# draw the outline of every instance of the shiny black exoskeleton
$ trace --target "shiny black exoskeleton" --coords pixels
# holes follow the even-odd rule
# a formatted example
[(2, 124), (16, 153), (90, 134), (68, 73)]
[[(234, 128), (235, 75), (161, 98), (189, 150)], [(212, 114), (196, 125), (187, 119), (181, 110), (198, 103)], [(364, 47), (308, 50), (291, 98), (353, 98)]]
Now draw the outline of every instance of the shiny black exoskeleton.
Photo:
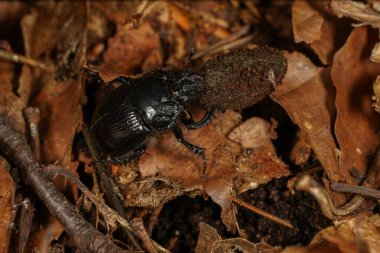
[(198, 82), (201, 78), (197, 75), (181, 70), (172, 70), (168, 71), (160, 70), (156, 70), (148, 73), (137, 79), (129, 79), (125, 77), (119, 77), (111, 82), (121, 85), (110, 93), (99, 105), (96, 110), (91, 123), (91, 131), (97, 145), (106, 161), (113, 163), (125, 163), (139, 156), (144, 152), (145, 144), (151, 134), (164, 131), (173, 130), (177, 140), (183, 144), (194, 153), (202, 157), (205, 166), (205, 159), (204, 150), (186, 141), (183, 137), (181, 130), (177, 125), (180, 120), (189, 129), (197, 129), (205, 126), (211, 121), (212, 117), (216, 110), (211, 110), (198, 122), (194, 122), (191, 117), (188, 119), (181, 118), (185, 105), (198, 98)]

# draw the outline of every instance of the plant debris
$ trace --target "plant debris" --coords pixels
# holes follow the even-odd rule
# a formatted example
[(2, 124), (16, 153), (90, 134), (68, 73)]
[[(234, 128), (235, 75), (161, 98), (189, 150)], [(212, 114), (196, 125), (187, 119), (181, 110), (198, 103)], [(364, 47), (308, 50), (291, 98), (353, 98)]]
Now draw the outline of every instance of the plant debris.
[[(143, 252), (303, 252), (373, 253), (380, 251), (378, 205), (380, 178), (378, 171), (380, 156), (380, 81), (379, 2), (374, 0), (282, 1), (269, 0), (243, 1), (116, 1), (0, 2), (0, 180), (2, 187), (0, 202), (3, 213), (0, 224), (0, 252)], [(145, 153), (126, 164), (101, 164), (102, 157), (91, 143), (92, 137), (87, 127), (97, 106), (104, 97), (118, 87), (118, 82), (110, 82), (120, 76), (132, 80), (152, 71), (173, 69), (197, 74), (195, 100), (181, 108), (180, 119), (197, 122), (210, 110), (218, 110), (209, 124), (192, 130), (177, 121), (185, 140), (205, 150), (205, 163), (178, 141), (172, 131), (150, 134)]]

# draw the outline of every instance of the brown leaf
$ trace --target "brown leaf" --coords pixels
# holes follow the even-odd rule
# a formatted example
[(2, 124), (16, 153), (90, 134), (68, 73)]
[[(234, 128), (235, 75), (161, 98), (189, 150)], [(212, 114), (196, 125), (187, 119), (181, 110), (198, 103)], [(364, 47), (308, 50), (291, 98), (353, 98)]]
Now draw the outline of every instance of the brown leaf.
[(283, 106), (292, 119), (306, 135), (307, 139), (317, 156), (327, 174), (331, 180), (343, 180), (345, 175), (338, 166), (337, 159), (335, 154), (337, 149), (332, 132), (332, 123), (335, 113), (334, 102), (335, 96), (334, 88), (328, 75), (329, 69), (318, 68), (312, 64), (310, 60), (300, 53), (295, 52), (289, 55), (288, 62), (288, 71), (282, 85), (279, 85), (275, 93), (272, 94), (273, 99)]
[(311, 4), (307, 1), (296, 0), (293, 4), (292, 11), (292, 20), (294, 35), (294, 39), (296, 43), (304, 41), (309, 44), (313, 42), (321, 39), (322, 33), (321, 31), (323, 22), (323, 18), (318, 11), (313, 8)]
[(0, 252), (9, 252), (8, 250), (10, 238), (10, 232), (14, 217), (13, 216), (13, 209), (15, 194), (15, 190), (16, 190), (14, 182), (8, 171), (9, 169), (9, 164), (0, 156), (0, 207), (1, 211), (0, 228)]
[(212, 227), (204, 222), (200, 222), (199, 227), (199, 232), (198, 239), (195, 251), (195, 253), (208, 253), (212, 252), (213, 247), (214, 243), (220, 240), (222, 240), (222, 237), (218, 234), (217, 230)]
[[(378, 135), (380, 128), (380, 122), (377, 115), (371, 106), (372, 83), (380, 72), (380, 64), (376, 64), (369, 61), (369, 57), (374, 43), (377, 39), (377, 33), (367, 27), (360, 27), (354, 29), (344, 46), (335, 54), (332, 70), (332, 78), (337, 90), (336, 98), (337, 116), (335, 127), (335, 131), (341, 152), (339, 159), (339, 165), (349, 183), (359, 183), (364, 176), (371, 160), (376, 150), (380, 143), (380, 139)], [(357, 174), (356, 182), (351, 178), (350, 174)]]
[(302, 132), (298, 132), (297, 135), (295, 143), (290, 153), (290, 159), (297, 165), (301, 165), (307, 162), (311, 154), (311, 148), (309, 143), (307, 142), (305, 134)]
[(274, 129), (277, 127), (277, 123), (273, 119), (273, 123), (271, 124), (263, 119), (256, 117), (252, 117), (240, 125), (231, 132), (228, 137), (233, 141), (237, 142), (241, 144), (243, 148), (260, 148), (258, 147), (269, 145), (271, 141), (277, 139), (277, 134)]
[[(257, 143), (258, 148), (249, 151), (241, 147), (240, 143), (229, 140), (227, 136), (235, 127), (240, 127), (240, 134), (249, 138), (255, 138), (249, 128), (238, 126), (241, 120), (241, 115), (230, 110), (220, 114), (206, 127), (192, 131), (184, 130), (184, 138), (190, 142), (204, 148), (206, 153), (207, 162), (206, 175), (202, 174), (203, 167), (202, 161), (176, 140), (172, 133), (168, 133), (157, 136), (151, 142), (145, 154), (141, 157), (138, 165), (143, 178), (159, 176), (181, 183), (183, 187), (180, 191), (196, 194), (204, 190), (222, 209), (221, 218), (228, 229), (233, 230), (236, 224), (236, 217), (230, 197), (234, 190), (244, 191), (269, 181), (274, 177), (278, 177), (290, 174), (287, 167), (277, 156), (273, 144), (267, 141), (273, 136), (273, 126), (267, 122), (263, 122), (264, 132), (267, 132), (267, 139), (261, 139), (261, 144)], [(157, 196), (160, 204), (165, 204), (161, 200), (166, 201), (179, 194), (175, 190), (173, 195), (169, 188), (167, 199), (163, 194), (158, 194), (154, 187), (150, 187), (152, 196)], [(131, 174), (122, 167), (118, 173), (120, 179), (130, 185), (132, 180), (128, 180)], [(141, 195), (141, 189), (137, 186), (130, 190), (126, 190), (124, 195), (131, 197)], [(128, 203), (136, 203), (136, 200), (129, 200)], [(140, 198), (139, 202), (148, 203)], [(157, 201), (150, 200), (150, 203), (158, 203)], [(162, 189), (168, 188), (161, 184)], [(252, 121), (245, 124), (251, 125)], [(144, 178), (141, 182), (148, 180)], [(239, 137), (235, 140), (243, 139)]]
[(232, 250), (244, 253), (252, 253), (271, 252), (278, 252), (278, 249), (274, 248), (271, 246), (267, 244), (263, 243), (257, 243), (255, 244), (243, 238), (230, 238), (232, 239), (227, 239), (216, 242), (213, 248), (212, 253), (222, 253), (229, 252), (232, 248)]
[(13, 80), (18, 77), (15, 77), (15, 64), (4, 62), (0, 62), (0, 113), (5, 114), (9, 116), (13, 124), (20, 132), (25, 132), (25, 124), (23, 114), (23, 109), (26, 108), (29, 98), (31, 90), (31, 84), (32, 80), (31, 73), (29, 67), (25, 66), (22, 67), (21, 73), (17, 80), (16, 87), (14, 87)]
[(308, 43), (318, 56), (322, 63), (327, 64), (331, 63), (333, 56), (339, 45), (343, 43), (351, 28), (345, 20), (340, 20), (326, 10), (324, 1), (312, 1), (298, 0), (294, 2), (292, 10), (292, 19), (295, 42), (304, 42)]
[[(131, 30), (125, 29), (122, 25), (118, 25), (117, 32), (114, 37), (110, 38), (108, 42), (108, 47), (104, 54), (104, 60), (100, 68), (104, 71), (118, 73), (121, 75), (132, 73), (142, 66), (147, 60), (150, 64), (145, 66), (145, 70), (150, 70), (158, 67), (162, 65), (162, 57), (160, 53), (158, 58), (157, 53), (161, 48), (159, 35), (148, 22), (143, 22), (137, 29)], [(151, 60), (152, 56), (156, 60)]]
[(336, 226), (331, 226), (324, 229), (317, 234), (308, 247), (300, 247), (292, 246), (285, 249), (282, 253), (291, 253), (295, 252), (304, 253), (333, 253), (337, 252), (352, 253), (357, 253), (361, 252), (368, 253), (380, 252), (380, 235), (379, 231), (380, 225), (380, 218), (378, 214), (370, 216), (367, 214), (362, 214), (354, 218), (346, 221)]
[(56, 51), (57, 56), (51, 59), (56, 65), (56, 73), (43, 72), (39, 78), (39, 90), (32, 102), (34, 106), (40, 107), (41, 121), (40, 127), (42, 146), (42, 152), (41, 156), (44, 162), (50, 163), (58, 161), (63, 165), (67, 165), (70, 160), (72, 143), (76, 132), (80, 126), (82, 119), (82, 105), (84, 98), (84, 93), (83, 84), (81, 79), (83, 66), (85, 58), (85, 46), (87, 15), (86, 2), (58, 2), (45, 5), (43, 9), (39, 9), (38, 17), (32, 29), (29, 27), (25, 29), (31, 32), (30, 38), (32, 57), (37, 58), (43, 54), (50, 55)]
[(345, 16), (350, 17), (364, 24), (369, 24), (376, 28), (380, 28), (380, 15), (378, 11), (370, 4), (366, 4), (361, 2), (349, 0), (345, 1), (335, 0), (330, 1), (330, 7), (335, 13), (339, 18)]
[(222, 239), (222, 238), (217, 232), (214, 228), (205, 223), (201, 222), (200, 225), (200, 232), (199, 234), (196, 248), (195, 253), (215, 253), (236, 252), (249, 253), (272, 252), (279, 252), (278, 249), (264, 243), (260, 243), (254, 244), (243, 238)]

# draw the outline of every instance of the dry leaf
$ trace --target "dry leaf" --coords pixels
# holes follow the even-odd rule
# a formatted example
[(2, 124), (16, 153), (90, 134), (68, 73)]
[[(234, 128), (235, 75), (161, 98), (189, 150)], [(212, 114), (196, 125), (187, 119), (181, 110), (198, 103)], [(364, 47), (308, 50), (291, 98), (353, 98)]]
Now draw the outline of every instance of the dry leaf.
[[(50, 55), (54, 50), (58, 50), (57, 57), (51, 60), (55, 62), (57, 68), (55, 73), (41, 72), (39, 91), (33, 99), (32, 104), (40, 109), (41, 115), (41, 120), (40, 129), (42, 145), (42, 152), (41, 156), (44, 162), (51, 163), (58, 161), (65, 166), (69, 163), (71, 154), (72, 143), (75, 135), (80, 126), (82, 119), (82, 104), (84, 101), (84, 90), (81, 78), (82, 74), (82, 68), (85, 60), (86, 18), (87, 11), (85, 2), (57, 2), (57, 3), (45, 6), (39, 11), (37, 19), (32, 29), (28, 27), (27, 30), (31, 32), (29, 36), (31, 40), (25, 43), (30, 43), (33, 57), (37, 59), (43, 54)], [(57, 40), (50, 39), (57, 38)]]
[(347, 22), (338, 19), (333, 15), (327, 11), (326, 6), (324, 1), (302, 0), (298, 0), (294, 2), (292, 10), (292, 19), (295, 42), (299, 42), (303, 41), (309, 44), (318, 56), (322, 63), (329, 64), (332, 62), (333, 56), (338, 46), (342, 44), (348, 35), (350, 28)]
[(277, 138), (277, 134), (274, 129), (277, 127), (277, 123), (273, 120), (272, 124), (271, 124), (263, 119), (256, 117), (252, 117), (240, 125), (231, 132), (228, 137), (233, 141), (241, 144), (243, 148), (257, 148), (268, 145), (274, 140)]
[(304, 132), (298, 132), (297, 134), (295, 143), (290, 153), (290, 159), (297, 165), (301, 165), (307, 162), (311, 154), (311, 149), (310, 145), (307, 141)]
[(212, 227), (204, 222), (200, 222), (199, 227), (199, 232), (198, 239), (195, 251), (195, 253), (211, 253), (215, 242), (222, 240), (222, 237), (218, 234), (217, 230)]
[(13, 209), (14, 206), (16, 188), (13, 180), (8, 171), (10, 169), (8, 163), (0, 156), (0, 207), (1, 211), (0, 230), (0, 252), (9, 252), (10, 233), (11, 231), (14, 218)]
[(304, 41), (309, 44), (313, 43), (315, 41), (320, 41), (322, 34), (322, 25), (324, 20), (317, 10), (316, 11), (308, 1), (301, 0), (297, 0), (293, 3), (292, 12), (292, 20), (294, 35), (294, 39), (296, 43)]
[[(380, 122), (377, 115), (371, 107), (372, 84), (376, 77), (380, 72), (380, 64), (376, 64), (369, 61), (370, 52), (374, 42), (377, 38), (377, 34), (373, 33), (369, 27), (360, 27), (354, 29), (344, 46), (335, 54), (332, 70), (332, 78), (337, 91), (336, 98), (337, 116), (335, 126), (335, 131), (341, 152), (339, 159), (339, 166), (344, 174), (347, 181), (356, 184), (360, 182), (364, 176), (371, 160), (380, 143), (380, 139), (378, 133), (380, 129)], [(357, 174), (356, 180), (352, 180), (351, 174)]]
[[(104, 54), (104, 60), (99, 68), (103, 71), (117, 73), (120, 75), (124, 75), (129, 73), (133, 73), (144, 64), (147, 60), (151, 61), (149, 66), (145, 66), (145, 69), (155, 69), (162, 65), (162, 56), (158, 57), (154, 56), (158, 50), (161, 50), (160, 38), (158, 34), (149, 23), (145, 22), (136, 29), (132, 30), (127, 30), (121, 25), (117, 25), (117, 32), (114, 37), (111, 37), (108, 41), (108, 46)], [(155, 57), (156, 61), (149, 60), (149, 57)]]
[(361, 22), (362, 25), (370, 25), (376, 28), (380, 28), (380, 15), (378, 11), (372, 8), (371, 4), (366, 4), (362, 2), (355, 1), (349, 0), (344, 1), (338, 0), (331, 0), (330, 5), (331, 8), (339, 18), (344, 16), (349, 17)]
[[(236, 187), (242, 191), (253, 188), (274, 178), (290, 174), (287, 167), (277, 156), (273, 144), (267, 141), (274, 135), (272, 126), (268, 123), (263, 123), (267, 137), (261, 140), (260, 147), (247, 152), (240, 144), (227, 139), (228, 134), (237, 127), (241, 120), (240, 114), (230, 111), (223, 114), (219, 113), (213, 121), (206, 127), (192, 131), (184, 130), (184, 138), (190, 142), (204, 148), (207, 160), (206, 175), (202, 174), (202, 161), (176, 140), (172, 133), (159, 134), (151, 141), (145, 154), (140, 158), (139, 167), (142, 178), (161, 176), (176, 182), (181, 182), (183, 192), (191, 193), (204, 191), (218, 204), (222, 207), (221, 218), (228, 229), (233, 230), (236, 224), (236, 218), (232, 203), (229, 197)], [(163, 204), (162, 200), (167, 201), (172, 198), (170, 193), (166, 199), (163, 195), (158, 195), (153, 186), (151, 196), (157, 196), (155, 203)], [(138, 196), (139, 187), (135, 186), (132, 191), (125, 191), (124, 196)], [(125, 175), (118, 180), (128, 177), (131, 174), (121, 167), (117, 175)], [(244, 129), (250, 132), (250, 128), (240, 127), (240, 134), (252, 138), (256, 137), (241, 131)], [(139, 198), (139, 203), (150, 203)], [(128, 203), (136, 203), (136, 200), (129, 200)], [(200, 114), (194, 114), (199, 118)], [(252, 121), (246, 124), (251, 125)], [(175, 190), (175, 195), (179, 194)], [(140, 180), (135, 183), (139, 184)]]
[(273, 99), (279, 103), (288, 113), (294, 121), (306, 135), (307, 139), (330, 179), (331, 180), (343, 180), (345, 175), (340, 169), (337, 164), (335, 140), (331, 131), (332, 123), (335, 113), (334, 103), (335, 93), (329, 77), (329, 69), (318, 68), (312, 64), (310, 60), (300, 53), (295, 52), (289, 55), (288, 62), (288, 71), (282, 85), (279, 85), (275, 93), (272, 94)]
[(254, 244), (243, 238), (222, 239), (222, 238), (217, 232), (214, 228), (205, 223), (201, 222), (199, 226), (200, 231), (196, 248), (195, 253), (222, 253), (231, 252), (252, 253), (256, 253), (273, 252), (271, 253), (279, 252), (279, 249), (271, 246), (264, 243), (260, 243)]
[(380, 234), (379, 230), (380, 224), (380, 216), (377, 214), (370, 216), (366, 214), (362, 214), (352, 219), (344, 222), (335, 227), (331, 226), (319, 232), (312, 241), (309, 246), (303, 247), (298, 247), (294, 246), (288, 247), (281, 253), (315, 253), (319, 252), (326, 253), (340, 253), (338, 252), (347, 253), (375, 253), (380, 252)]
[[(357, 1), (346, 0), (346, 1), (335, 0), (331, 0), (330, 5), (331, 8), (338, 17), (349, 17), (361, 22), (355, 26), (370, 25), (375, 28), (380, 29), (380, 14), (378, 10), (378, 3), (376, 4), (367, 3), (367, 4)], [(379, 51), (380, 47), (380, 43), (376, 43), (373, 47), (372, 52), (370, 56), (370, 60), (374, 62), (380, 62), (380, 53)]]

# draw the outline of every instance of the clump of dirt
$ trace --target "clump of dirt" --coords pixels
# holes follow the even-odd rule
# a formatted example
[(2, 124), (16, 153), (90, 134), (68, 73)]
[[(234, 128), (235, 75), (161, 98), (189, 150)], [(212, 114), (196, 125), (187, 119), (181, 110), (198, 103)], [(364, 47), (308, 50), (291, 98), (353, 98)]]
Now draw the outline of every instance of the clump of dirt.
[(297, 192), (293, 195), (288, 189), (286, 185), (288, 178), (273, 179), (271, 182), (254, 190), (250, 190), (238, 196), (240, 198), (254, 206), (291, 222), (295, 229), (290, 229), (253, 213), (243, 208), (238, 207), (238, 222), (244, 230), (247, 235), (249, 240), (253, 242), (259, 242), (263, 241), (273, 246), (285, 246), (297, 244), (307, 245), (319, 230), (331, 225), (331, 222), (324, 217), (321, 212), (318, 204), (313, 197), (303, 192)]
[(159, 218), (152, 235), (152, 239), (156, 241), (174, 253), (179, 252), (194, 252), (198, 238), (199, 228), (199, 223), (202, 221), (210, 225), (224, 234), (226, 230), (220, 218), (221, 208), (210, 199), (205, 200), (201, 197), (197, 197), (193, 199), (189, 197), (183, 196), (165, 204), (161, 212)]
[(281, 82), (287, 70), (287, 60), (280, 50), (264, 46), (253, 48), (253, 50), (245, 49), (234, 50), (226, 54), (218, 56), (206, 62), (199, 73), (203, 79), (200, 83), (200, 87), (204, 94), (200, 99), (201, 104), (207, 108), (213, 107), (217, 107), (223, 110), (229, 109), (238, 110), (251, 106), (260, 101), (267, 95), (275, 90), (276, 85)]
[[(253, 242), (260, 242), (264, 241), (273, 246), (286, 246), (300, 243), (304, 245), (308, 244), (316, 233), (320, 230), (328, 226), (331, 222), (322, 216), (317, 202), (310, 196), (302, 192), (296, 192), (293, 196), (286, 186), (288, 178), (281, 178), (273, 180), (269, 183), (254, 190), (248, 191), (238, 196), (243, 200), (259, 208), (290, 221), (296, 229), (290, 229), (279, 224), (257, 215), (243, 208), (238, 207), (238, 223), (247, 235), (249, 240)], [(194, 199), (187, 197), (180, 197), (166, 204), (161, 212), (156, 226), (153, 232), (152, 238), (168, 249), (174, 252), (194, 252), (198, 236), (199, 230), (198, 226), (201, 221), (206, 223), (217, 229), (220, 235), (225, 238), (230, 238), (239, 236), (227, 232), (220, 218), (220, 207), (214, 203), (209, 199), (207, 201), (200, 197)]]

